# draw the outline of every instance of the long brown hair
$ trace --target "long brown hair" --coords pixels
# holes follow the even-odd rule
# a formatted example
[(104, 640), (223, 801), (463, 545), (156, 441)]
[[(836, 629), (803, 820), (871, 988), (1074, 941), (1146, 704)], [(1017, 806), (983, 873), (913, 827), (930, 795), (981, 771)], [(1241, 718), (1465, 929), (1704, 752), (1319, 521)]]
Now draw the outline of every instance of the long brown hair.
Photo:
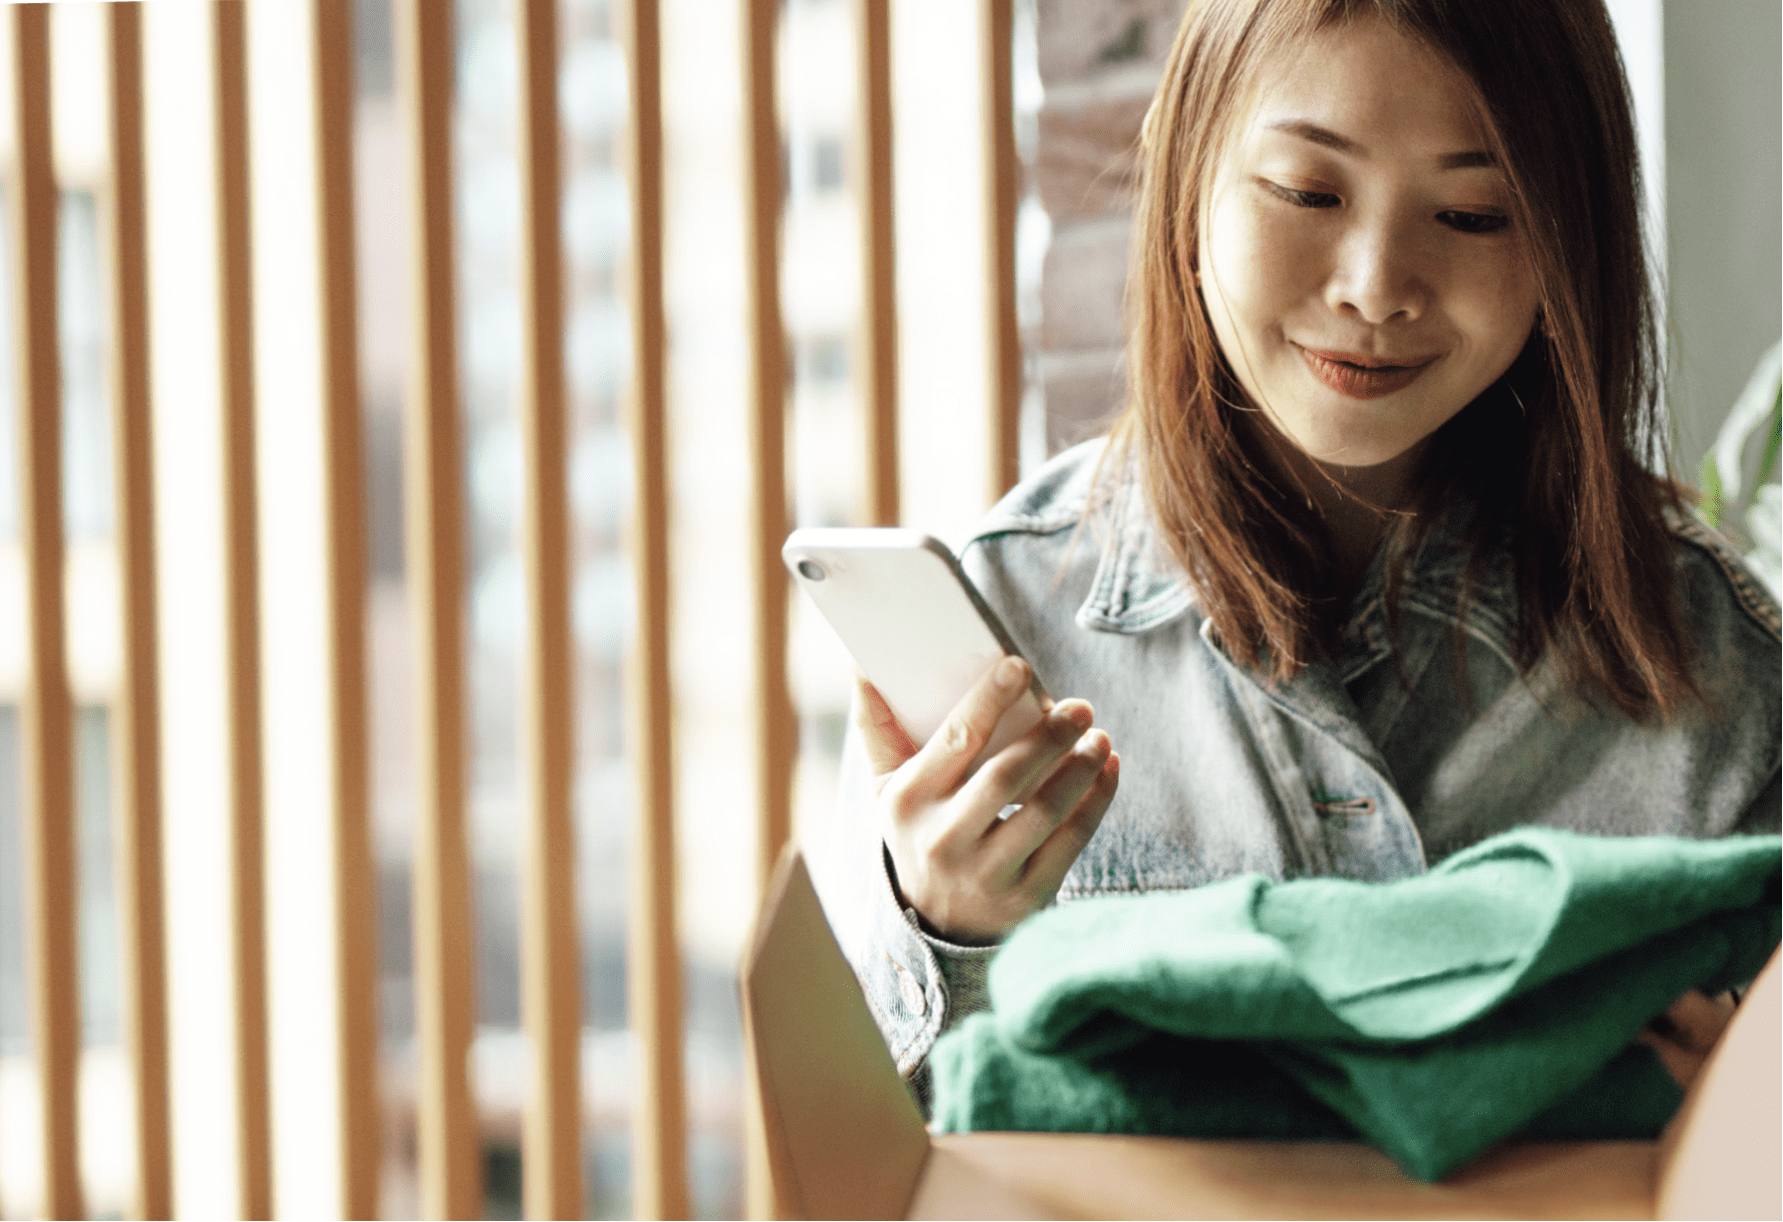
[(1237, 660), (1284, 680), (1333, 647), (1340, 620), (1324, 529), (1306, 494), (1261, 460), (1235, 417), (1245, 397), (1219, 348), (1194, 278), (1204, 195), (1261, 66), (1328, 25), (1371, 15), (1437, 51), (1473, 82), (1482, 102), (1492, 149), (1511, 186), (1514, 222), (1525, 231), (1540, 296), (1540, 322), (1509, 372), (1434, 434), (1410, 509), (1387, 527), (1389, 606), (1396, 605), (1401, 576), (1442, 508), (1466, 502), (1478, 509), (1460, 529), (1469, 554), (1464, 591), (1501, 547), (1512, 556), (1521, 611), (1517, 651), (1524, 668), (1554, 646), (1580, 694), (1604, 698), (1633, 718), (1668, 715), (1694, 687), (1674, 592), (1673, 545), (1665, 520), (1682, 494), (1664, 477), (1665, 436), (1658, 403), (1655, 331), (1639, 214), (1639, 168), (1626, 85), (1607, 13), (1596, 0), (1190, 0), (1145, 128), (1129, 290), (1131, 395), (1110, 451), (1136, 461), (1163, 535), (1224, 646)]

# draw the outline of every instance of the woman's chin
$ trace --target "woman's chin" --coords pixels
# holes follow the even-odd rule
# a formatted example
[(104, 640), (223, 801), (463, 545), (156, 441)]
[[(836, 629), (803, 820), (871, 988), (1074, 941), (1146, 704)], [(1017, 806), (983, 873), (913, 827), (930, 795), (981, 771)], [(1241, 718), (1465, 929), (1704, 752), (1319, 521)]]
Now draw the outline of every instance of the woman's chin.
[(1294, 464), (1309, 461), (1332, 475), (1349, 478), (1375, 471), (1384, 475), (1409, 462), (1415, 463), (1431, 433), (1402, 427), (1407, 421), (1384, 418), (1391, 414), (1357, 404), (1358, 410), (1348, 410), (1341, 403), (1336, 410), (1322, 403), (1315, 409), (1284, 417), (1280, 414), (1247, 413), (1240, 418), (1253, 436)]
[(1350, 472), (1361, 472), (1388, 466), (1404, 458), (1418, 448), (1422, 438), (1382, 438), (1378, 436), (1321, 436), (1295, 441), (1301, 452), (1322, 467)]

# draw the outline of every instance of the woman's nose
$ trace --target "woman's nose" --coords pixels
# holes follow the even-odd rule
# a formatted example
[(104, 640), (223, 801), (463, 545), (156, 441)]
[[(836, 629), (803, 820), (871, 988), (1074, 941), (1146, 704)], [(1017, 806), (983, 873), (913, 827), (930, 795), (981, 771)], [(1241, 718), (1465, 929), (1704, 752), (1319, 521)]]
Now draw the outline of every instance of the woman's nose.
[(1372, 325), (1417, 320), (1429, 305), (1429, 285), (1420, 268), (1414, 241), (1385, 224), (1376, 226), (1359, 226), (1344, 235), (1326, 291), (1327, 304), (1339, 313)]

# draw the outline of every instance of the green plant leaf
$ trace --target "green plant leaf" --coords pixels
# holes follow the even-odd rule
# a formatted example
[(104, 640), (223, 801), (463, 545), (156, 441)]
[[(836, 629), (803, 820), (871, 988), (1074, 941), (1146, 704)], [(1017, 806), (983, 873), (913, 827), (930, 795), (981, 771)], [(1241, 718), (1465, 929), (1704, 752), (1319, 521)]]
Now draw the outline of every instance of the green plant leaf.
[(1771, 482), (1776, 472), (1780, 450), (1783, 446), (1783, 383), (1779, 383), (1778, 395), (1774, 398), (1770, 419), (1770, 427), (1754, 485), (1762, 487)]
[(1698, 516), (1710, 527), (1720, 529), (1723, 510), (1722, 490), (1715, 458), (1712, 453), (1704, 457), (1701, 467), (1702, 498), (1697, 508)]

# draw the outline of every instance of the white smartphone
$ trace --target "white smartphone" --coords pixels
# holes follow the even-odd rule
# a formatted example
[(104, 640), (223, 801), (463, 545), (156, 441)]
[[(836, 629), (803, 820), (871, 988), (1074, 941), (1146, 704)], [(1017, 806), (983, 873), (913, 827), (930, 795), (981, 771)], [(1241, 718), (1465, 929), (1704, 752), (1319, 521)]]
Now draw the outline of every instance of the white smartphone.
[[(946, 545), (918, 531), (891, 528), (817, 528), (795, 530), (781, 552), (788, 569), (841, 639), (868, 680), (883, 695), (900, 724), (918, 746), (927, 742), (957, 703), (990, 668), (1005, 656), (1022, 656), (1012, 638), (971, 583)], [(1006, 713), (972, 768), (1036, 726), (1052, 703), (1036, 674), (1027, 692)]]

